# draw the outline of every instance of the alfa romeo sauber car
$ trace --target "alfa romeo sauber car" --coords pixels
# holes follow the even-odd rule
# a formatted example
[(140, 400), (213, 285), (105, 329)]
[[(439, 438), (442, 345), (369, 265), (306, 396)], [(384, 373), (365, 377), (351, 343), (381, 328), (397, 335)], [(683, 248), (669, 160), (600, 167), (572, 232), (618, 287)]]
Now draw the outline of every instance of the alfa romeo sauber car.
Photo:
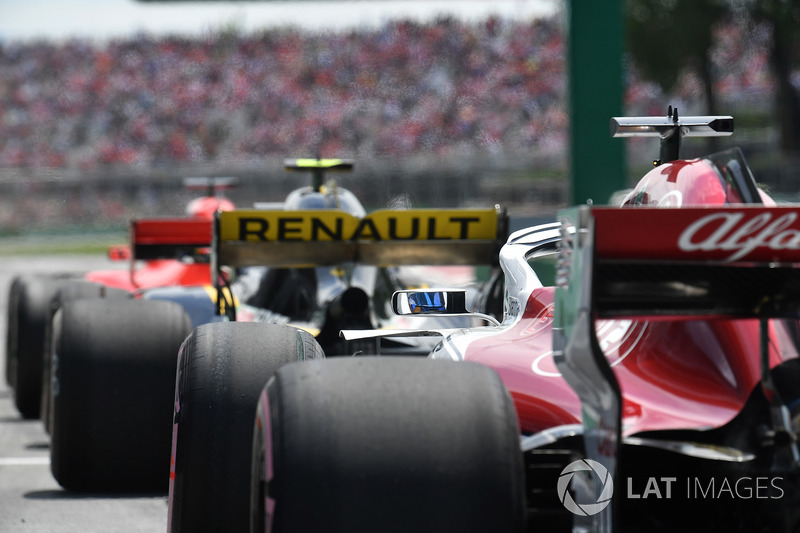
[[(662, 137), (661, 159), (617, 207), (582, 206), (560, 212), (558, 221), (512, 233), (498, 256), (505, 278), (504, 312), (499, 324), (478, 312), (479, 327), (413, 328), (412, 319), (470, 314), (465, 293), (451, 288), (396, 291), (391, 300), (394, 311), (408, 320), (404, 330), (344, 330), (346, 341), (430, 337), (440, 340), (423, 358), (361, 352), (331, 359), (309, 334), (291, 327), (222, 323), (196, 329), (181, 348), (174, 418), (169, 530), (334, 531), (797, 531), (800, 518), (797, 436), (800, 423), (800, 374), (797, 344), (800, 230), (796, 208), (775, 206), (759, 188), (738, 148), (698, 159), (678, 159), (682, 136), (731, 134), (732, 117), (678, 117), (676, 110), (664, 118), (641, 117), (612, 119), (615, 135), (645, 134)], [(254, 423), (248, 427), (245, 408), (229, 398), (248, 395), (261, 386)], [(217, 376), (193, 368), (212, 359)], [(252, 456), (243, 458), (242, 443), (252, 440)], [(248, 471), (250, 491), (239, 490)]]
[[(487, 209), (410, 209), (367, 212), (352, 192), (323, 179), (323, 172), (352, 167), (347, 160), (291, 160), (286, 167), (313, 173), (312, 185), (292, 191), (280, 207), (225, 210), (215, 213), (210, 244), (206, 249), (213, 283), (140, 288), (134, 300), (75, 300), (64, 305), (54, 317), (51, 410), (51, 469), (56, 480), (66, 489), (86, 491), (168, 490), (173, 421), (181, 421), (183, 439), (192, 431), (199, 433), (189, 457), (212, 465), (225, 466), (218, 457), (237, 457), (249, 472), (250, 437), (238, 444), (240, 452), (220, 455), (214, 446), (238, 419), (225, 413), (230, 404), (246, 410), (246, 427), (252, 426), (257, 396), (267, 377), (249, 359), (258, 355), (266, 365), (283, 360), (282, 349), (270, 356), (272, 342), (262, 337), (275, 330), (291, 332), (291, 339), (303, 341), (291, 354), (296, 359), (301, 348), (323, 346), (327, 355), (349, 355), (358, 350), (375, 351), (376, 342), (352, 342), (340, 339), (340, 329), (390, 327), (405, 319), (391, 314), (388, 305), (393, 291), (426, 285), (425, 279), (448, 279), (457, 284), (498, 286), (497, 252), (507, 236), (505, 211), (494, 206)], [(187, 345), (227, 346), (244, 347), (244, 358), (186, 357), (177, 360), (181, 343), (188, 337)], [(381, 344), (385, 353), (426, 354), (433, 345), (428, 339), (401, 339)], [(225, 480), (205, 476), (192, 482), (192, 491), (210, 485), (225, 493)], [(434, 318), (439, 323), (471, 325), (472, 316)], [(489, 276), (479, 282), (466, 274), (478, 265), (487, 265)], [(179, 396), (182, 409), (174, 416), (176, 367), (178, 383), (188, 383)], [(240, 380), (259, 382), (249, 395), (238, 388)], [(483, 300), (477, 289), (469, 291), (471, 301)], [(248, 473), (238, 493), (248, 492)]]

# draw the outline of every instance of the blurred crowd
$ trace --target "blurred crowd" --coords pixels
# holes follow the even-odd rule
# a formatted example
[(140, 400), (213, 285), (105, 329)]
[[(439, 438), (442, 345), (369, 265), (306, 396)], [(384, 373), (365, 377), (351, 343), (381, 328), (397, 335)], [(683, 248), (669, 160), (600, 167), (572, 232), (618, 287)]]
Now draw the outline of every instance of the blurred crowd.
[[(231, 29), (192, 38), (141, 36), (107, 42), (81, 41), (0, 42), (0, 173), (0, 186), (7, 173), (40, 177), (68, 169), (72, 175), (101, 176), (144, 172), (174, 175), (177, 168), (256, 169), (287, 157), (403, 158), (413, 154), (434, 158), (535, 153), (537, 160), (564, 161), (568, 136), (565, 34), (561, 18), (521, 21), (492, 18), (472, 24), (445, 17), (430, 23), (395, 21), (373, 30), (315, 32), (286, 28), (245, 35)], [(71, 189), (69, 193), (43, 186), (42, 179), (23, 180), (0, 196), (0, 229), (97, 219), (123, 221), (132, 215), (133, 201), (161, 210), (175, 202), (143, 189), (132, 193), (115, 186), (105, 190)], [(733, 114), (732, 102), (752, 110), (771, 105), (772, 82), (767, 65), (768, 33), (728, 25), (715, 28), (716, 43), (711, 52), (720, 111)], [(628, 65), (624, 112), (636, 115), (662, 115), (667, 102), (678, 106), (684, 114), (705, 114), (702, 83), (688, 71), (668, 96), (659, 86), (638, 79), (634, 65)]]
[[(142, 36), (105, 43), (77, 40), (66, 42), (2, 43), (0, 51), (0, 168), (65, 168), (92, 170), (108, 165), (130, 165), (147, 168), (183, 163), (247, 164), (264, 158), (320, 155), (363, 158), (415, 154), (443, 155), (465, 151), (563, 150), (566, 138), (566, 54), (562, 23), (558, 18), (522, 22), (492, 18), (476, 24), (443, 17), (434, 23), (392, 22), (377, 30), (320, 33), (288, 28), (246, 36), (230, 30), (195, 38)], [(746, 40), (735, 26), (718, 28), (714, 56), (721, 99), (737, 94), (758, 101), (770, 89), (764, 36), (750, 34)], [(627, 112), (662, 114), (667, 99), (660, 88), (636, 79), (632, 72), (628, 81)], [(699, 100), (702, 91), (696, 78), (686, 77), (669, 100)]]
[(0, 167), (93, 169), (116, 164), (150, 167), (185, 162), (245, 163), (266, 157), (314, 155), (366, 158), (377, 155), (398, 156), (421, 152), (436, 155), (462, 150), (561, 146), (565, 137), (565, 51), (561, 25), (554, 20), (514, 22), (491, 18), (478, 25), (447, 19), (428, 24), (404, 21), (389, 23), (378, 30), (337, 33), (313, 33), (289, 28), (245, 36), (225, 31), (202, 38), (157, 38), (145, 36), (101, 44), (82, 41), (0, 44)]

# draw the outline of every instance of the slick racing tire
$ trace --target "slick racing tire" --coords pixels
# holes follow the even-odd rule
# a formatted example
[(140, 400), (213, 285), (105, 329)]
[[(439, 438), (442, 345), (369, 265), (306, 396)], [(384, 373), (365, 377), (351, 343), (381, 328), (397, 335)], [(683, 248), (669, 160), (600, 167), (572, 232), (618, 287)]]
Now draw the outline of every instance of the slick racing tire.
[(22, 276), (14, 276), (11, 281), (7, 297), (6, 320), (6, 343), (5, 376), (7, 385), (13, 389), (15, 385), (16, 377), (17, 351), (18, 351), (17, 342), (18, 313), (20, 286), (24, 281)]
[(55, 285), (56, 289), (48, 304), (48, 317), (45, 323), (44, 336), (44, 349), (41, 367), (41, 382), (39, 386), (40, 396), (40, 418), (43, 422), (46, 432), (50, 434), (52, 427), (52, 422), (50, 414), (50, 393), (52, 377), (51, 373), (52, 357), (53, 318), (58, 310), (67, 302), (79, 299), (128, 299), (132, 298), (132, 294), (126, 290), (106, 287), (100, 284), (83, 280), (61, 280)]
[(115, 289), (107, 289), (99, 284), (73, 279), (52, 277), (44, 275), (23, 275), (15, 277), (9, 289), (6, 354), (6, 368), (7, 380), (14, 390), (15, 405), (23, 418), (33, 419), (41, 416), (46, 406), (43, 401), (49, 380), (48, 366), (49, 358), (50, 327), (53, 314), (63, 301), (76, 298), (96, 298), (129, 293)]
[(55, 315), (53, 330), (53, 375), (51, 401), (51, 470), (57, 482), (66, 489), (77, 491), (107, 491), (166, 492), (169, 480), (170, 429), (175, 381), (177, 356), (181, 343), (191, 331), (191, 322), (180, 305), (165, 301), (85, 299), (67, 302)]
[(8, 295), (6, 351), (6, 380), (13, 389), (15, 405), (23, 418), (30, 419), (39, 417), (45, 332), (46, 324), (49, 318), (49, 303), (58, 286), (58, 281), (50, 277), (39, 275), (24, 275), (13, 278)]
[(169, 532), (197, 532), (246, 531), (249, 526), (250, 459), (253, 435), (253, 424), (258, 396), (269, 378), (286, 363), (324, 358), (321, 347), (309, 333), (292, 327), (274, 324), (225, 322), (207, 324), (196, 328), (183, 344), (179, 358), (175, 402), (169, 506)]
[(525, 509), (523, 466), (515, 407), (505, 387), (494, 370), (471, 363), (386, 357), (356, 357), (285, 365), (266, 386), (259, 399), (254, 433), (251, 487), (251, 532), (275, 531), (280, 533), (374, 531), (457, 532), (524, 531)]
[(46, 351), (46, 334), (51, 315), (50, 303), (60, 287), (69, 281), (39, 274), (17, 276), (12, 280), (8, 295), (8, 310), (6, 342), (6, 379), (14, 390), (14, 402), (22, 418), (39, 418), (41, 406), (44, 355)]

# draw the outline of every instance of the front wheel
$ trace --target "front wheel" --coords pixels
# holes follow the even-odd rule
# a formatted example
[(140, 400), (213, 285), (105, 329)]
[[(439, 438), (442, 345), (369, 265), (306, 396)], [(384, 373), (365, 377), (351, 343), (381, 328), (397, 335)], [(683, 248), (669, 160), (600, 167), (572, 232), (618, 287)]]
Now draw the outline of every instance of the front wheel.
[(258, 395), (269, 378), (286, 363), (323, 358), (324, 354), (313, 336), (302, 330), (277, 324), (225, 322), (206, 324), (196, 328), (183, 344), (179, 357), (175, 397), (169, 509), (169, 532), (193, 532), (246, 531), (248, 527), (250, 468), (253, 423)]
[(358, 357), (285, 365), (267, 385), (259, 398), (254, 432), (251, 486), (251, 532), (299, 532), (402, 531), (429, 532), (454, 531), (471, 533), (524, 531), (525, 523), (524, 478), (516, 412), (509, 394), (497, 374), (490, 368), (470, 363), (384, 357)]

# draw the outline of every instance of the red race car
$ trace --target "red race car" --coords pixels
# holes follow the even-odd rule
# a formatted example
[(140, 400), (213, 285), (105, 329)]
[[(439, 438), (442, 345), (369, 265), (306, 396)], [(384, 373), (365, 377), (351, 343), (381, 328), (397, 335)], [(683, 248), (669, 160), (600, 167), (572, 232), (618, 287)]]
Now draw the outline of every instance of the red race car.
[(215, 211), (233, 209), (233, 203), (218, 194), (235, 183), (234, 178), (186, 178), (186, 187), (207, 189), (206, 195), (192, 200), (187, 207), (187, 217), (140, 219), (131, 221), (129, 229), (130, 245), (114, 246), (109, 249), (109, 258), (115, 261), (130, 261), (129, 270), (114, 269), (81, 273), (65, 273), (57, 275), (21, 274), (11, 281), (8, 300), (6, 378), (14, 393), (16, 407), (24, 418), (46, 417), (48, 388), (50, 376), (45, 355), (53, 313), (66, 301), (82, 298), (128, 298), (142, 289), (177, 285), (208, 285), (211, 281), (208, 259), (208, 248), (211, 242), (211, 225)]
[[(401, 357), (361, 353), (330, 359), (310, 335), (284, 325), (250, 330), (224, 323), (198, 327), (181, 348), (175, 406), (169, 531), (379, 531), (389, 529), (401, 531), (797, 531), (800, 520), (797, 435), (800, 428), (800, 370), (796, 328), (800, 309), (800, 225), (796, 209), (776, 206), (759, 190), (739, 149), (690, 160), (678, 159), (681, 136), (731, 134), (732, 117), (680, 117), (672, 110), (667, 118), (613, 118), (616, 135), (654, 135), (662, 138), (661, 160), (623, 200), (624, 207), (580, 207), (562, 211), (557, 222), (514, 232), (499, 253), (505, 277), (504, 313), (499, 323), (479, 312), (472, 315), (484, 324), (463, 329), (343, 330), (345, 340), (364, 341), (419, 336), (443, 337), (426, 357)], [(392, 296), (394, 311), (405, 318), (470, 315), (465, 292), (446, 288), (399, 291)], [(244, 402), (199, 400), (199, 390), (225, 391)], [(207, 357), (221, 364), (217, 377), (196, 372), (192, 366)], [(246, 403), (260, 390), (254, 422), (248, 425)]]

